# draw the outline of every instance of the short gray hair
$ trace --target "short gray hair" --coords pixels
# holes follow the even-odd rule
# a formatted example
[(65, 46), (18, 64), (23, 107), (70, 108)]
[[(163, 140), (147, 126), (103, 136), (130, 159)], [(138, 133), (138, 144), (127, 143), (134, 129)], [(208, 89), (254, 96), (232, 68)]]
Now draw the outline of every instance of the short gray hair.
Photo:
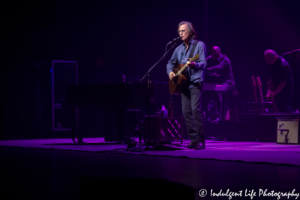
[(264, 52), (264, 56), (269, 56), (273, 57), (277, 56), (277, 54), (274, 50), (270, 49), (269, 49)]
[(191, 22), (185, 21), (183, 21), (179, 23), (177, 31), (178, 32), (181, 25), (186, 24), (189, 32), (190, 34), (191, 32), (192, 36), (193, 40), (196, 36), (196, 32)]
[(214, 46), (211, 48), (216, 48), (216, 50), (221, 52), (221, 48), (218, 46)]

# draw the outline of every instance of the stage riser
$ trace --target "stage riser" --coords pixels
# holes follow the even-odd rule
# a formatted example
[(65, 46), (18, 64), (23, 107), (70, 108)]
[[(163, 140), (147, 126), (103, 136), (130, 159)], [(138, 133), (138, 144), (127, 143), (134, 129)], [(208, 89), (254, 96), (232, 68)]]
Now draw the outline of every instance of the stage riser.
[(240, 121), (220, 121), (216, 123), (211, 123), (210, 121), (206, 121), (204, 122), (205, 128), (205, 133), (208, 138), (214, 137), (217, 140), (238, 141), (255, 141), (255, 138), (252, 132), (250, 127), (246, 124)]
[(209, 121), (205, 121), (205, 131), (206, 135), (210, 137), (214, 137), (218, 140), (237, 141), (248, 141), (271, 142), (277, 142), (277, 136), (278, 122), (277, 118), (282, 117), (300, 117), (296, 115), (289, 116), (285, 115), (241, 115), (240, 120), (238, 121), (221, 121), (213, 123)]

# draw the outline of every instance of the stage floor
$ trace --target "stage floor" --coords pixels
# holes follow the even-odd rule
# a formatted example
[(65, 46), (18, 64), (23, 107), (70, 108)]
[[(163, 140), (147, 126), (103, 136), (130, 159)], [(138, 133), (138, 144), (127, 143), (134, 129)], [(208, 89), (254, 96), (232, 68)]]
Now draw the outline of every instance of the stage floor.
[[(207, 140), (206, 150), (189, 150), (183, 146), (190, 142), (184, 140), (184, 144), (172, 143), (173, 150), (165, 150), (149, 149), (143, 152), (134, 152), (127, 150), (126, 144), (116, 144), (104, 141), (104, 138), (83, 138), (86, 143), (82, 145), (74, 144), (71, 139), (50, 139), (12, 140), (0, 141), (0, 155), (1, 159), (0, 172), (0, 182), (1, 188), (0, 199), (4, 199), (8, 196), (12, 199), (42, 199), (46, 200), (69, 199), (79, 200), (94, 199), (151, 199), (216, 199), (211, 195), (212, 191), (216, 192), (229, 190), (235, 192), (243, 191), (243, 198), (237, 197), (231, 199), (250, 199), (248, 195), (246, 198), (246, 190), (252, 190), (258, 193), (260, 190), (290, 192), (295, 191), (299, 196), (300, 180), (300, 145), (284, 145), (273, 143), (249, 142), (236, 142)], [(200, 196), (200, 190), (208, 193), (204, 198)], [(228, 196), (219, 196), (218, 199), (230, 199)], [(259, 195), (254, 199), (266, 197)], [(278, 199), (274, 197), (269, 199)]]
[[(193, 159), (197, 159), (244, 162), (259, 163), (281, 164), (286, 165), (300, 165), (299, 152), (300, 154), (300, 145), (290, 145), (273, 143), (255, 142), (236, 142), (222, 141), (206, 140), (206, 149), (202, 150), (191, 150), (184, 147), (190, 142), (186, 140), (181, 145), (180, 142), (174, 142), (170, 145), (170, 149), (159, 150), (154, 148), (145, 149), (143, 146), (143, 152), (129, 151), (126, 144), (117, 144), (113, 142), (105, 142), (103, 138), (84, 138), (85, 144), (74, 144), (71, 139), (43, 139), (21, 140), (12, 140), (0, 141), (0, 146), (15, 147), (34, 148), (58, 150), (78, 151), (121, 154), (131, 154), (138, 155), (178, 157)], [(136, 146), (140, 146), (138, 142)]]

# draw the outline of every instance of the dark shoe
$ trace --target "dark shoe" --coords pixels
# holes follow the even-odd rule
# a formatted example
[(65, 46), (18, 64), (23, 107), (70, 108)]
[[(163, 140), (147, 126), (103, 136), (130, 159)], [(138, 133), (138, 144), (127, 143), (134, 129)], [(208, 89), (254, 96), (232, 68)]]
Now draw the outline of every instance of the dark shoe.
[(205, 140), (201, 140), (203, 141), (198, 141), (194, 148), (195, 150), (204, 149), (205, 149)]
[(194, 147), (198, 144), (194, 142), (191, 142), (185, 147), (191, 149), (196, 148)]
[(88, 143), (81, 140), (78, 140), (78, 144), (85, 144)]

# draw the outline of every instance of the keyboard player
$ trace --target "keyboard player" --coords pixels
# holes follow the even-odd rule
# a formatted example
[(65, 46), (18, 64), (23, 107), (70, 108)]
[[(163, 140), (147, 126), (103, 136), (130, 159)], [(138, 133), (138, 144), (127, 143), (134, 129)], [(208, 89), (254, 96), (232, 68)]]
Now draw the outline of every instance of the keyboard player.
[(206, 75), (207, 79), (210, 79), (207, 76), (216, 77), (215, 82), (216, 80), (218, 84), (222, 85), (223, 90), (223, 94), (221, 93), (216, 93), (212, 100), (215, 100), (216, 114), (217, 120), (221, 117), (223, 120), (225, 112), (221, 112), (223, 116), (220, 116), (219, 107), (220, 107), (220, 103), (223, 102), (223, 106), (222, 106), (224, 109), (224, 102), (227, 106), (230, 103), (226, 101), (230, 95), (234, 92), (235, 87), (235, 83), (230, 60), (227, 56), (222, 54), (221, 51), (220, 47), (216, 46), (213, 46), (211, 50), (211, 54), (212, 55), (207, 58), (208, 67), (206, 69)]

